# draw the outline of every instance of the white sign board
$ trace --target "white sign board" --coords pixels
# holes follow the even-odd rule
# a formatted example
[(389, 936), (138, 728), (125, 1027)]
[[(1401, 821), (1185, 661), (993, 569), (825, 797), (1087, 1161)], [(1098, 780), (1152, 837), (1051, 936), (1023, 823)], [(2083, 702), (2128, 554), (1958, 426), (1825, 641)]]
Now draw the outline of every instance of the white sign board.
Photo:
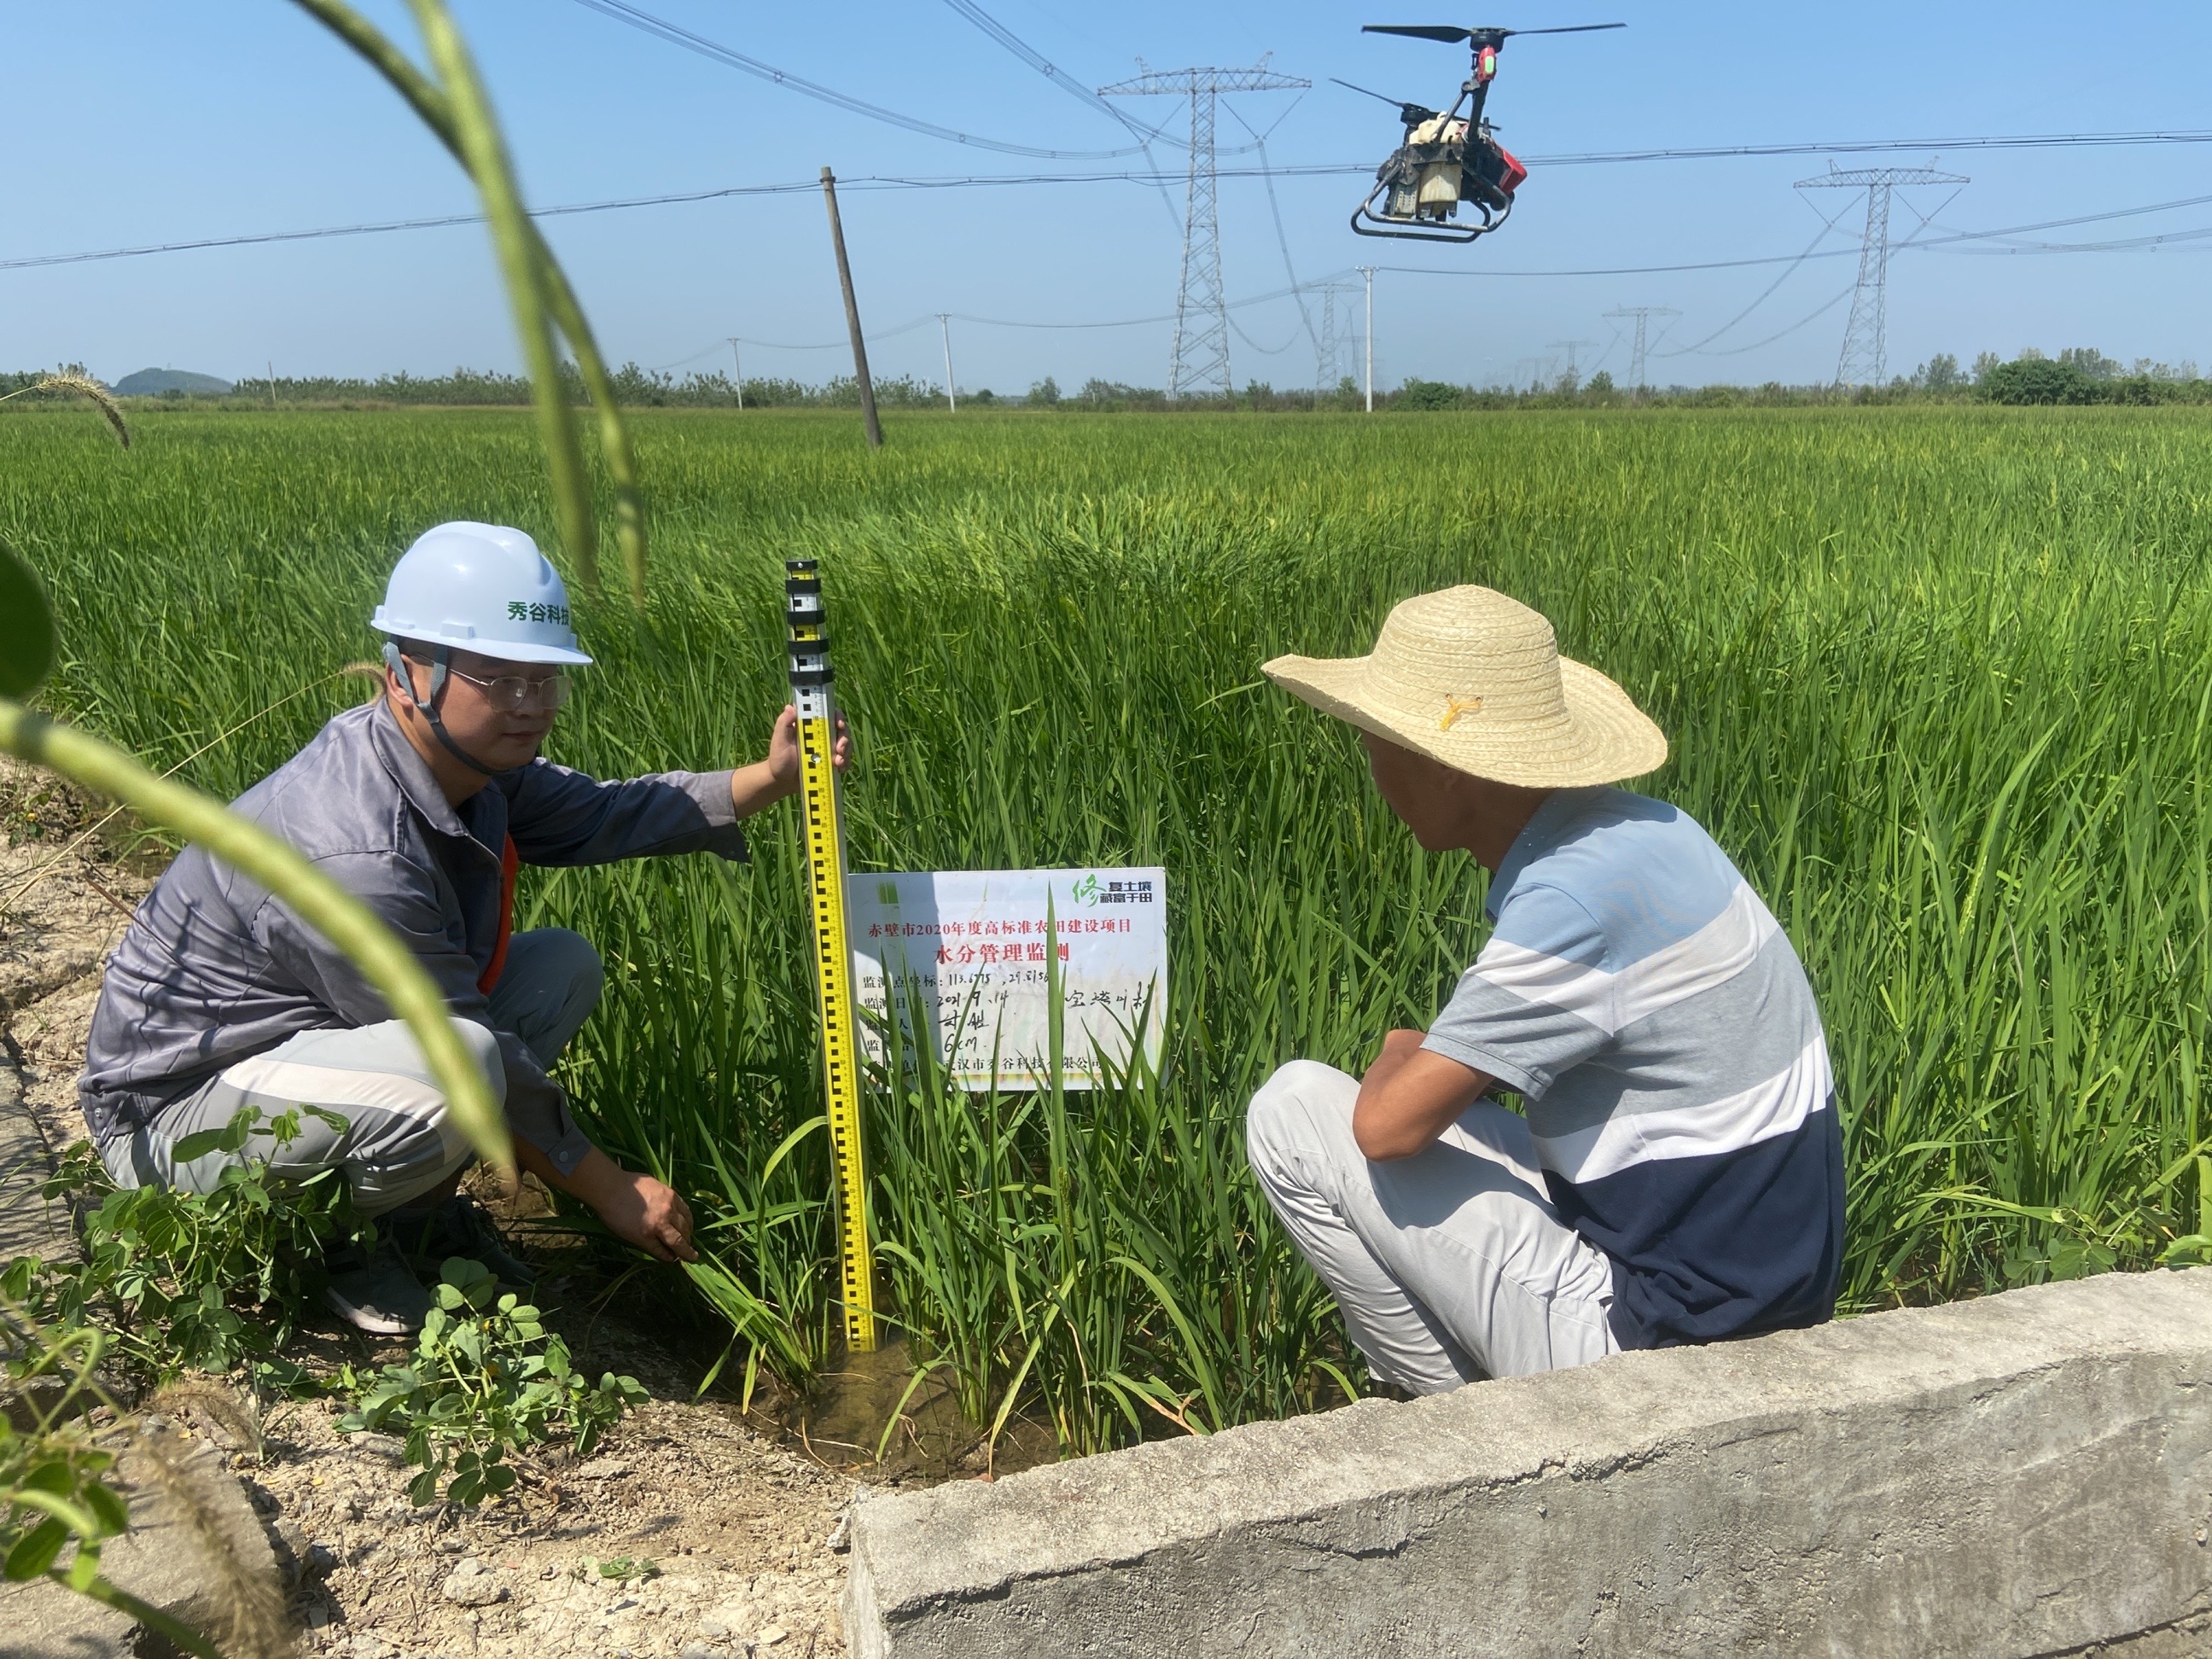
[[(847, 878), (848, 914), (859, 1001), (880, 1019), (895, 1008), (903, 1021), (915, 999), (944, 1064), (958, 1086), (981, 1091), (995, 1086), (1003, 1089), (1036, 1088), (1049, 1084), (1048, 963), (1056, 959), (1064, 1002), (1062, 1086), (1093, 1088), (1099, 1079), (1101, 1056), (1117, 1073), (1127, 1065), (1136, 1027), (1144, 1020), (1144, 1054), (1158, 1066), (1167, 989), (1164, 871), (1149, 868), (857, 874)], [(884, 1060), (880, 1033), (868, 1030), (861, 1040), (871, 1060)]]

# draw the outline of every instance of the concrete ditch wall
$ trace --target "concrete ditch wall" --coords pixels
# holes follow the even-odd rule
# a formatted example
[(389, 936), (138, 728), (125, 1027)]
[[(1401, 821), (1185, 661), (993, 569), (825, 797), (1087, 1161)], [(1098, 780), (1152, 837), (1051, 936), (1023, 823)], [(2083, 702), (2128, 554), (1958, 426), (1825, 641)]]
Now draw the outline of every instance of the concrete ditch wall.
[(860, 1659), (1143, 1655), (1785, 1654), (2055, 1656), (2116, 1645), (2136, 1659), (2212, 1650), (2212, 1268), (2095, 1279), (1708, 1348), (1621, 1355), (1578, 1370), (1484, 1383), (1415, 1403), (1368, 1402), (1329, 1413), (864, 1503), (854, 1515), (847, 1638)]

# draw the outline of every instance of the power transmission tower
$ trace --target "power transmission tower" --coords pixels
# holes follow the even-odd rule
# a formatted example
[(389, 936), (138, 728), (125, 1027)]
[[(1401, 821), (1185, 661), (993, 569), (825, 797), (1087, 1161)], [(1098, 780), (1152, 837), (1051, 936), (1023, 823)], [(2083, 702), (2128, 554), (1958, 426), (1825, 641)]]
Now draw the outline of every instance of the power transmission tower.
[(1682, 314), (1672, 308), (1661, 307), (1620, 307), (1601, 315), (1607, 319), (1633, 319), (1635, 325), (1632, 352), (1631, 384), (1640, 390), (1646, 386), (1646, 368), (1648, 351), (1648, 320), (1653, 317), (1670, 318)]
[(1571, 386), (1579, 386), (1578, 353), (1581, 349), (1597, 343), (1588, 340), (1567, 340), (1558, 342), (1547, 343), (1547, 349), (1565, 349), (1567, 355), (1566, 379)]
[[(1316, 388), (1325, 392), (1335, 389), (1345, 377), (1344, 356), (1353, 342), (1349, 301), (1359, 291), (1358, 284), (1334, 282), (1322, 285), (1319, 290), (1322, 301), (1319, 327), (1316, 341)], [(1340, 299), (1346, 302), (1346, 310), (1340, 319), (1338, 308)]]
[(1926, 167), (1836, 170), (1832, 165), (1829, 173), (1797, 182), (1796, 188), (1864, 188), (1868, 194), (1868, 207), (1857, 281), (1836, 377), (1838, 387), (1881, 384), (1886, 375), (1886, 273), (1890, 254), (1888, 228), (1892, 193), (1896, 187), (1938, 184), (1966, 185), (1968, 179)]
[(1144, 72), (1133, 79), (1097, 89), (1101, 97), (1170, 94), (1188, 96), (1191, 113), (1187, 206), (1176, 333), (1168, 391), (1170, 398), (1216, 391), (1225, 397), (1233, 392), (1229, 358), (1229, 331), (1220, 265), (1214, 135), (1217, 97), (1222, 94), (1310, 88), (1310, 81), (1271, 72), (1266, 55), (1251, 69), (1189, 68), (1179, 70)]

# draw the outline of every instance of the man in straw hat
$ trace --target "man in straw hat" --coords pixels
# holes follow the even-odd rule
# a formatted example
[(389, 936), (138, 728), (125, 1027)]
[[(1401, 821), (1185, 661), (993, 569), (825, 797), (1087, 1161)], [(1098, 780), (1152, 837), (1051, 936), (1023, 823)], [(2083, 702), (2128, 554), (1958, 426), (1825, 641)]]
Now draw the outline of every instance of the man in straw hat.
[[(1580, 1364), (1625, 1349), (1696, 1343), (1819, 1322), (1832, 1316), (1844, 1243), (1842, 1152), (1830, 1065), (1814, 999), (1800, 963), (1769, 911), (1702, 828), (1678, 808), (1609, 786), (1663, 763), (1667, 738), (1616, 684), (1560, 655), (1546, 618), (1503, 594), (1470, 585), (1407, 599), (1390, 612), (1371, 654), (1351, 659), (1275, 659), (1263, 671), (1285, 690), (1360, 728), (1377, 789), (1426, 850), (1464, 849), (1488, 869), (1492, 934), (1429, 1030), (1392, 1030), (1362, 1079), (1304, 1060), (1282, 1066), (1252, 1100), (1247, 1123), (1250, 1165), (1285, 1226), (1334, 1293), (1352, 1339), (1378, 1376), (1414, 1394)], [(1498, 1089), (1522, 1097), (1526, 1118), (1486, 1097)]]

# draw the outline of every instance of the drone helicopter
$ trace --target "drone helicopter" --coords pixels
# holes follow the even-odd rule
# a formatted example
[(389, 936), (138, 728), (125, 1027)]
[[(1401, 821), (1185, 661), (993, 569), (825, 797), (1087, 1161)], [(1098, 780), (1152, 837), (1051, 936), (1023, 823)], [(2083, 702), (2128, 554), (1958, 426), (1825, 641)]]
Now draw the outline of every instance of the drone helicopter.
[[(1495, 130), (1485, 117), (1485, 105), (1504, 41), (1513, 35), (1594, 32), (1626, 27), (1618, 22), (1526, 30), (1488, 27), (1367, 25), (1363, 31), (1471, 46), (1472, 70), (1453, 104), (1443, 112), (1401, 100), (1339, 80), (1338, 84), (1397, 106), (1407, 131), (1400, 146), (1377, 171), (1376, 185), (1351, 216), (1352, 228), (1364, 235), (1465, 244), (1501, 227), (1511, 211), (1515, 191), (1528, 176), (1526, 168), (1495, 139)], [(1482, 219), (1480, 224), (1455, 222), (1461, 202), (1471, 203)]]

